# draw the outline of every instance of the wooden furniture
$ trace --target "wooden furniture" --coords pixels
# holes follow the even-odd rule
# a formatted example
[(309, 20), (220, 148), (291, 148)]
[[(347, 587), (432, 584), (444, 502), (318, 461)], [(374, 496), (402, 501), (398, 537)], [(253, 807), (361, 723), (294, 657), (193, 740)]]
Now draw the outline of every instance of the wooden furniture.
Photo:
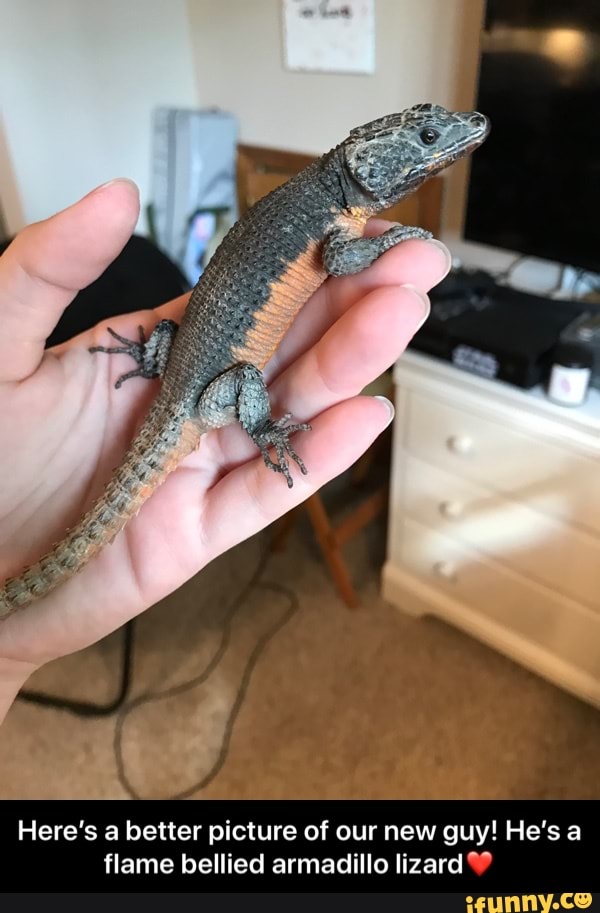
[(242, 217), (254, 203), (315, 161), (315, 156), (251, 145), (239, 144), (237, 152), (237, 190), (239, 213)]
[[(314, 161), (316, 157), (311, 155), (245, 144), (238, 145), (237, 174), (238, 204), (240, 216), (244, 215), (251, 205)], [(429, 230), (435, 235), (439, 234), (444, 181), (440, 176), (431, 179), (416, 192), (382, 214), (381, 218), (412, 225), (418, 225)]]
[[(352, 576), (343, 554), (344, 545), (363, 528), (386, 509), (389, 486), (385, 485), (366, 497), (338, 523), (329, 516), (320, 493), (311, 496), (303, 506), (309, 516), (318, 543), (339, 594), (348, 607), (356, 607), (360, 602), (352, 582)], [(243, 144), (238, 147), (237, 173), (238, 205), (240, 217), (258, 200), (314, 161), (316, 157), (305, 154)], [(433, 178), (407, 199), (380, 216), (407, 224), (419, 225), (437, 234), (440, 225), (443, 179)], [(294, 510), (277, 523), (273, 548), (282, 548), (295, 518)], [(368, 471), (370, 462), (376, 450), (375, 445), (356, 465), (353, 480), (357, 485)], [(378, 392), (392, 395), (391, 375), (379, 380)]]
[(465, 373), (448, 364), (409, 350), (395, 367), (396, 401), (387, 561), (383, 573), (383, 593), (389, 601), (410, 614), (436, 614), (590, 703), (600, 707), (600, 391), (592, 390), (584, 406), (573, 409), (552, 404), (541, 389), (528, 391)]

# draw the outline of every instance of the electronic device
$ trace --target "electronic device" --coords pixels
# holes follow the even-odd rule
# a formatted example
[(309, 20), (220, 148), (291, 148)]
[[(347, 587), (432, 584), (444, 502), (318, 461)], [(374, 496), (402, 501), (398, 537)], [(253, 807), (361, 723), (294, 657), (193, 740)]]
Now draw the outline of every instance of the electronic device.
[(491, 119), (491, 135), (472, 158), (464, 237), (469, 240), (600, 273), (600, 245), (598, 241), (598, 215), (600, 211), (600, 133), (598, 113), (600, 109), (600, 14), (598, 0), (545, 0), (531, 3), (520, 0), (487, 0), (476, 107)]
[[(152, 198), (151, 216), (153, 236), (156, 243), (184, 272), (191, 287), (195, 284), (201, 271), (199, 263), (210, 239), (209, 220), (201, 217), (224, 212), (231, 213), (231, 223), (237, 216), (236, 179), (236, 151), (238, 124), (234, 115), (218, 109), (192, 109), (159, 107), (154, 112), (153, 127)], [(201, 213), (200, 221), (195, 219)]]
[(577, 301), (553, 300), (496, 284), (492, 276), (480, 270), (471, 271), (457, 270), (430, 292), (432, 308), (430, 317), (413, 338), (410, 347), (453, 363), (459, 368), (490, 379), (502, 380), (524, 388), (530, 388), (546, 380), (550, 370), (554, 350), (564, 330), (585, 311), (585, 303)]

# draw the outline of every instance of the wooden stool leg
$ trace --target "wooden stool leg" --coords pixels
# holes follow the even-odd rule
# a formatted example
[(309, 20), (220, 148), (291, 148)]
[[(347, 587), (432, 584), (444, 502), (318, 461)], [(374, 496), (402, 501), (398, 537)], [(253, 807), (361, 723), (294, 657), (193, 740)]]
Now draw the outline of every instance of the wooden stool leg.
[(333, 528), (330, 523), (319, 494), (315, 494), (304, 503), (309, 514), (319, 546), (329, 567), (339, 594), (348, 607), (354, 608), (361, 604), (352, 585), (351, 578), (347, 568)]
[(280, 552), (284, 550), (291, 531), (294, 525), (296, 512), (298, 508), (294, 508), (278, 520), (274, 525), (274, 529), (273, 538), (271, 544), (271, 552)]

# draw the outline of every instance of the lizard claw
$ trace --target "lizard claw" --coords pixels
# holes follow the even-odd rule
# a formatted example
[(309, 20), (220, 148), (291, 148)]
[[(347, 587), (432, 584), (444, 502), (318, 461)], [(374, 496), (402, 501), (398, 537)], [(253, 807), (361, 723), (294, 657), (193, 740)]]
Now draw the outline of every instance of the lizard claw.
[(137, 369), (125, 373), (114, 383), (117, 390), (128, 379), (135, 377), (151, 379), (161, 376), (164, 372), (169, 352), (176, 330), (176, 324), (170, 320), (163, 320), (158, 323), (148, 340), (142, 326), (138, 326), (139, 338), (137, 342), (121, 336), (109, 327), (107, 332), (122, 345), (113, 347), (95, 346), (90, 348), (89, 352), (102, 352), (110, 354), (126, 354), (133, 358), (137, 365)]
[[(276, 472), (283, 474), (289, 488), (293, 487), (293, 481), (289, 469), (289, 463), (285, 453), (298, 465), (302, 473), (306, 475), (307, 471), (305, 464), (291, 446), (289, 439), (291, 435), (299, 431), (311, 430), (311, 424), (305, 423), (286, 425), (292, 414), (288, 413), (278, 420), (267, 420), (252, 436), (254, 441), (261, 451), (266, 466)], [(268, 449), (271, 445), (275, 449), (278, 462), (274, 462), (269, 455)]]
[(398, 241), (403, 241), (417, 239), (424, 239), (428, 240), (433, 238), (433, 233), (425, 229), (418, 227), (407, 226), (400, 224), (398, 224), (389, 229), (387, 233), (391, 239)]
[(130, 340), (116, 333), (112, 328), (108, 327), (107, 330), (110, 335), (123, 345), (116, 347), (93, 346), (89, 350), (91, 353), (102, 352), (109, 354), (126, 354), (131, 356), (139, 366), (137, 370), (130, 371), (122, 375), (115, 383), (115, 388), (120, 388), (124, 381), (133, 377), (139, 376), (150, 378), (156, 375), (145, 371), (144, 358), (146, 343), (146, 337), (142, 326), (138, 326), (139, 338), (138, 342)]

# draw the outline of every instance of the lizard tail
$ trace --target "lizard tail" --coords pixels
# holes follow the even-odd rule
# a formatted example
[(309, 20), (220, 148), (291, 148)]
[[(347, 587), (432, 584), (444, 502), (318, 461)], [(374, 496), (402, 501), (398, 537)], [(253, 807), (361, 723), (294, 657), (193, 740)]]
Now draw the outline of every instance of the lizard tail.
[(151, 410), (132, 444), (124, 461), (115, 472), (102, 495), (75, 528), (68, 531), (65, 537), (37, 562), (24, 570), (19, 576), (7, 579), (0, 588), (0, 621), (48, 593), (80, 570), (111, 541), (156, 489), (179, 464), (181, 460), (198, 446), (201, 430), (196, 423), (184, 417), (166, 412), (158, 403)]

